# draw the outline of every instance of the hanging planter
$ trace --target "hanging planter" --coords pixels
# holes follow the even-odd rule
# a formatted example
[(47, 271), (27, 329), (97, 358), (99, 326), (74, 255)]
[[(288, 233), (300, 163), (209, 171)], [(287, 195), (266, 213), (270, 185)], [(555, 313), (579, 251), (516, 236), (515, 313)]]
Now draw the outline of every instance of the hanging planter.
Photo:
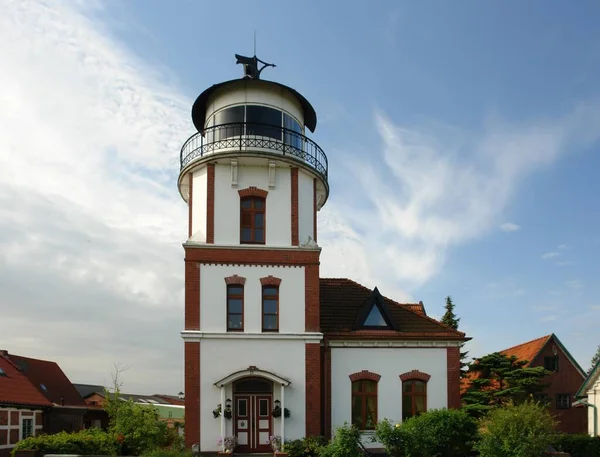
[(221, 413), (227, 419), (231, 419), (233, 414), (231, 404), (231, 400), (227, 399), (225, 409), (226, 410), (222, 411), (222, 405), (218, 403), (217, 408), (213, 409), (213, 414), (214, 418), (217, 418), (221, 416)]
[[(275, 401), (276, 405), (272, 411), (272, 416), (276, 418), (281, 417), (281, 413), (282, 411), (278, 401)], [(289, 409), (288, 408), (284, 408), (284, 416), (285, 418), (289, 418), (291, 414)]]

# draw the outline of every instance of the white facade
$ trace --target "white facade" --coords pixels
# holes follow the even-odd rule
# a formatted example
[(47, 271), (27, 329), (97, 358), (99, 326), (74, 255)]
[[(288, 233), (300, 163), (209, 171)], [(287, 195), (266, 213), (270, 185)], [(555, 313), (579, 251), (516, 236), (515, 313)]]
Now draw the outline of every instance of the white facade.
[[(261, 283), (259, 279), (271, 275), (280, 279), (279, 292), (279, 333), (303, 334), (305, 330), (305, 304), (304, 267), (241, 266), (231, 265), (206, 265), (202, 264), (200, 270), (200, 325), (203, 332), (227, 332), (226, 321), (227, 304), (226, 295), (227, 291), (225, 277), (236, 275), (246, 278), (244, 289), (244, 333), (262, 333)], [(237, 344), (244, 345), (243, 340)]]
[(597, 374), (595, 380), (591, 380), (590, 385), (586, 391), (587, 397), (587, 401), (590, 405), (594, 405), (595, 408), (591, 407), (587, 407), (588, 411), (588, 430), (590, 435), (593, 436), (595, 432), (598, 433), (598, 430), (594, 430), (594, 423), (596, 423), (596, 427), (600, 429), (600, 370), (596, 370)]
[[(203, 451), (218, 450), (217, 441), (221, 434), (221, 420), (214, 418), (212, 412), (221, 402), (221, 389), (213, 383), (231, 374), (253, 365), (262, 370), (271, 372), (291, 381), (290, 385), (284, 388), (284, 404), (291, 412), (291, 417), (283, 419), (285, 423), (285, 440), (300, 438), (305, 435), (305, 341), (301, 339), (288, 340), (278, 339), (276, 334), (266, 339), (258, 339), (244, 338), (243, 333), (228, 338), (202, 339), (200, 346), (201, 398), (201, 447)], [(273, 418), (273, 434), (281, 434), (281, 418)], [(233, 436), (233, 420), (225, 420), (225, 436)], [(281, 399), (281, 386), (273, 385), (273, 400)], [(232, 384), (225, 387), (225, 398), (233, 398)]]
[(191, 220), (192, 229), (191, 240), (201, 242), (206, 242), (207, 214), (207, 167), (203, 167), (198, 169), (192, 174), (193, 178), (192, 191), (192, 222)]
[[(389, 419), (395, 422), (402, 422), (402, 383), (399, 376), (413, 370), (418, 370), (431, 376), (427, 384), (427, 409), (446, 408), (448, 403), (447, 392), (447, 348), (405, 348), (391, 347), (385, 348), (367, 347), (363, 348), (351, 347), (333, 347), (331, 351), (331, 417), (332, 431), (346, 423), (351, 423), (351, 387), (353, 387), (349, 375), (366, 370), (382, 376), (378, 382), (377, 405), (378, 420)], [(368, 447), (379, 447), (378, 443), (371, 443), (367, 440), (363, 443)]]
[(299, 221), (298, 225), (299, 235), (299, 244), (302, 245), (308, 242), (310, 237), (313, 241), (316, 237), (314, 231), (314, 219), (316, 216), (314, 209), (314, 178), (302, 170), (299, 170), (298, 177), (298, 205)]
[(33, 436), (40, 434), (44, 426), (40, 424), (36, 424), (36, 418), (37, 414), (41, 414), (42, 410), (38, 409), (18, 408), (13, 408), (7, 407), (5, 408), (0, 408), (0, 413), (6, 415), (6, 424), (0, 423), (0, 431), (5, 431), (5, 439), (0, 440), (0, 450), (12, 449), (17, 444), (13, 440), (11, 443), (11, 433), (18, 431), (18, 440), (20, 441), (24, 438), (23, 434), (25, 430), (26, 421), (30, 421), (31, 429)]

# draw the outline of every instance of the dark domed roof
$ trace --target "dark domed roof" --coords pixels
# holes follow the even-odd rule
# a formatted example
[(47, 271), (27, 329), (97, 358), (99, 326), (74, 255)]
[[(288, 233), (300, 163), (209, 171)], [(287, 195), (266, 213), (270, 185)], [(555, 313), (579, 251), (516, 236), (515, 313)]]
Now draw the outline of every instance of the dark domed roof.
[(295, 90), (289, 87), (279, 83), (271, 81), (241, 78), (227, 81), (213, 85), (200, 94), (194, 103), (192, 109), (192, 118), (194, 125), (199, 132), (203, 132), (206, 119), (206, 111), (208, 102), (211, 95), (217, 90), (231, 84), (243, 82), (248, 85), (256, 85), (263, 84), (274, 85), (287, 91), (296, 97), (303, 110), (305, 126), (312, 132), (316, 129), (317, 119), (315, 110), (305, 97)]

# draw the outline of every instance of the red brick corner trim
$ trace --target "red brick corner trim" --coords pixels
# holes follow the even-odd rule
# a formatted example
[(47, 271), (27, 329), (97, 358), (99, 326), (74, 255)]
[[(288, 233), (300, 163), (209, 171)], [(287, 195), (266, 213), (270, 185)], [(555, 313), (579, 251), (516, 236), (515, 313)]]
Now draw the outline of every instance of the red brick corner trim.
[(361, 372), (357, 372), (349, 375), (350, 380), (353, 382), (359, 380), (370, 380), (378, 382), (382, 376), (378, 374), (367, 370), (362, 370)]
[(239, 195), (241, 198), (248, 197), (257, 197), (266, 198), (268, 193), (268, 191), (258, 188), (254, 186), (251, 186), (245, 189), (241, 189), (238, 191)]
[(431, 376), (429, 374), (422, 372), (418, 370), (412, 370), (412, 371), (404, 373), (399, 376), (402, 382), (413, 379), (428, 382)]
[(447, 347), (447, 393), (448, 409), (458, 409), (461, 407), (460, 388), (460, 370), (461, 366), (460, 359), (460, 347)]
[(282, 280), (279, 278), (269, 275), (269, 276), (261, 278), (260, 279), (261, 284), (264, 286), (279, 286)]
[(323, 415), (322, 414), (322, 379), (321, 348), (320, 344), (310, 343), (305, 343), (305, 414), (307, 419), (305, 422), (305, 436), (316, 436), (323, 435), (322, 424)]
[(228, 285), (244, 285), (246, 281), (246, 278), (234, 274), (233, 276), (226, 277), (224, 282)]
[(214, 244), (214, 239), (215, 211), (215, 164), (207, 164), (207, 200), (206, 239), (206, 243)]
[(298, 184), (298, 168), (292, 168), (291, 171), (291, 242), (292, 246), (299, 246), (299, 217)]

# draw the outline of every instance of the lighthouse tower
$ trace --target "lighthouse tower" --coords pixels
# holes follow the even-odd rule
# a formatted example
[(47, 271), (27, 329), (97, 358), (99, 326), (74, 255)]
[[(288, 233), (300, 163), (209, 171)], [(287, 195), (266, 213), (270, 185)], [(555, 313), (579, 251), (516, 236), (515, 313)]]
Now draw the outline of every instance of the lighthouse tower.
[(317, 244), (317, 212), (329, 197), (327, 156), (306, 134), (316, 129), (317, 115), (308, 100), (295, 90), (279, 83), (260, 79), (261, 70), (270, 65), (257, 59), (236, 55), (238, 65), (242, 63), (243, 77), (212, 85), (197, 97), (192, 109), (192, 119), (197, 132), (186, 141), (181, 150), (181, 169), (178, 181), (179, 192), (189, 207), (188, 238), (185, 244), (185, 329), (181, 332), (185, 348), (185, 433), (187, 446), (198, 445), (200, 453), (224, 450), (227, 443), (218, 443), (221, 437), (237, 437), (236, 452), (271, 452), (268, 438), (277, 434), (288, 440), (322, 433), (321, 342), (319, 315), (319, 248)]

